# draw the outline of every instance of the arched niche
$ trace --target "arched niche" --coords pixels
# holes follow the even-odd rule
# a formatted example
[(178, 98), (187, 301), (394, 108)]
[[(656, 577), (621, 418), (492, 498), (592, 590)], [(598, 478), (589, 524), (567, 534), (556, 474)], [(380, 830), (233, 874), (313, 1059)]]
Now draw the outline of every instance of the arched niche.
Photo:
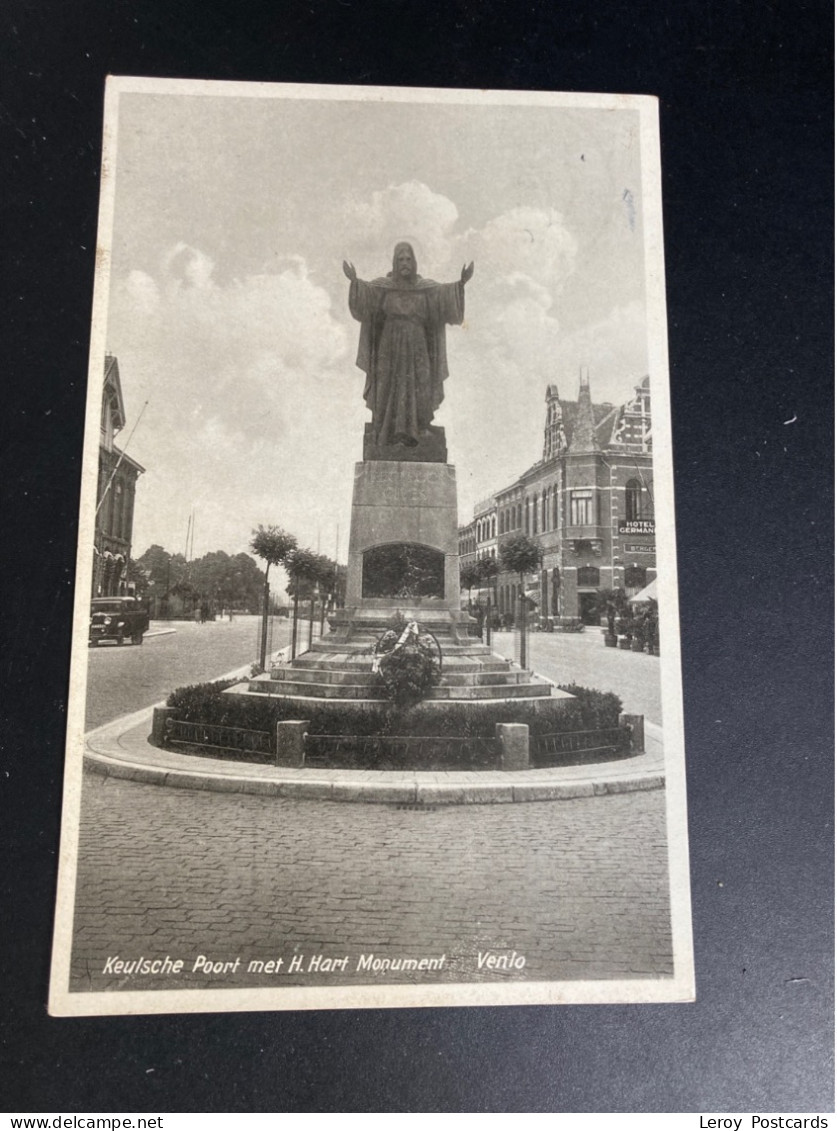
[(367, 598), (388, 598), (445, 597), (445, 556), (443, 552), (421, 544), (401, 542), (385, 544), (369, 548), (362, 555), (362, 597)]

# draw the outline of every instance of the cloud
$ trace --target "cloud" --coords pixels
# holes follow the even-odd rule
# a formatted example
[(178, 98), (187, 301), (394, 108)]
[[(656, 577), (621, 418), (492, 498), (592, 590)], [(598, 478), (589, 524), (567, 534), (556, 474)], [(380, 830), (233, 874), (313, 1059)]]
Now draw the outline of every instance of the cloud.
[[(191, 505), (199, 506), (203, 516), (197, 539), (219, 539), (205, 543), (205, 549), (228, 548), (225, 527), (240, 525), (245, 536), (256, 522), (283, 522), (280, 510), (291, 514), (303, 540), (312, 526), (312, 475), (333, 500), (339, 495), (339, 485), (332, 481), (335, 466), (343, 477), (356, 456), (345, 433), (347, 419), (357, 416), (355, 433), (362, 436), (361, 374), (355, 383), (346, 327), (333, 315), (330, 295), (313, 281), (302, 257), (286, 257), (277, 273), (253, 275), (218, 285), (210, 256), (180, 242), (163, 255), (158, 278), (134, 270), (116, 283), (112, 300), (109, 347), (119, 359), (130, 414), (147, 397), (148, 411), (131, 451), (146, 467), (137, 514), (137, 538), (179, 544), (179, 530)], [(272, 504), (261, 509), (250, 502), (267, 488)], [(310, 466), (306, 465), (302, 437), (310, 437)], [(357, 397), (357, 409), (347, 403)]]
[(567, 280), (574, 271), (578, 246), (576, 238), (568, 229), (561, 214), (552, 208), (548, 210), (529, 207), (517, 207), (493, 218), (480, 230), (468, 230), (458, 241), (462, 256), (477, 261), (482, 274), (499, 282), (525, 276), (544, 287), (553, 296), (560, 294)]
[(587, 325), (562, 338), (556, 354), (559, 388), (563, 396), (574, 396), (579, 366), (584, 366), (589, 372), (593, 400), (621, 403), (631, 395), (634, 384), (648, 373), (648, 356), (646, 312), (644, 301), (636, 300), (613, 308), (607, 316)]
[(203, 290), (208, 289), (213, 285), (211, 278), (214, 268), (213, 260), (201, 251), (180, 241), (163, 256), (163, 273), (176, 289), (181, 286)]
[(427, 185), (418, 181), (408, 181), (373, 193), (365, 200), (350, 200), (344, 212), (344, 240), (348, 255), (357, 262), (360, 273), (379, 273), (384, 264), (389, 269), (392, 250), (396, 242), (406, 239), (413, 244), (421, 274), (431, 275), (439, 272), (448, 265), (454, 241), (452, 234), (458, 219), (458, 208), (448, 197), (435, 192)]
[(156, 314), (160, 303), (160, 296), (158, 287), (154, 279), (146, 273), (140, 270), (133, 270), (129, 274), (120, 289), (121, 295), (125, 302), (131, 306), (138, 317), (145, 317)]
[[(138, 494), (136, 533), (139, 552), (144, 539), (178, 547), (192, 504), (200, 510), (196, 549), (242, 550), (255, 524), (278, 522), (312, 545), (320, 532), (323, 552), (332, 553), (335, 527), (341, 524), (345, 551), (351, 494), (351, 467), (360, 455), (366, 413), (361, 398), (363, 376), (353, 364), (359, 326), (349, 317), (342, 279), (316, 275), (309, 260), (286, 247), (274, 271), (229, 278), (203, 249), (177, 241), (163, 253), (156, 276), (134, 269), (113, 285), (110, 349), (119, 357), (130, 415), (146, 396), (150, 402), (132, 454), (149, 468)], [(640, 301), (586, 311), (577, 268), (581, 253), (577, 237), (554, 208), (515, 207), (491, 218), (481, 227), (458, 231), (457, 204), (425, 183), (410, 181), (382, 189), (338, 212), (329, 246), (342, 246), (365, 278), (387, 271), (392, 244), (404, 237), (414, 241), (421, 271), (444, 282), (456, 277), (462, 262), (474, 259), (477, 272), (467, 288), (465, 325), (447, 330), (450, 377), (437, 423), (446, 426), (451, 460), (457, 463), (463, 515), (477, 498), (510, 483), (541, 454), (544, 391), (548, 383), (557, 383), (564, 398), (575, 398), (579, 366), (588, 366), (595, 400), (622, 401), (647, 369), (644, 304)]]

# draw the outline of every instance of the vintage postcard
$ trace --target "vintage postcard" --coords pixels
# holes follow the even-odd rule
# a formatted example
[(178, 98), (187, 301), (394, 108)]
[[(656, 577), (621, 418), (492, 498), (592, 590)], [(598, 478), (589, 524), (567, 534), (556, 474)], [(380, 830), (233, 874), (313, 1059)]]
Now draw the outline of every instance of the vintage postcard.
[(642, 96), (249, 84), (119, 78), (108, 81), (83, 474), (59, 886), (49, 1007), (54, 1015), (455, 1005), (691, 1001), (694, 992), (690, 910), (657, 102)]

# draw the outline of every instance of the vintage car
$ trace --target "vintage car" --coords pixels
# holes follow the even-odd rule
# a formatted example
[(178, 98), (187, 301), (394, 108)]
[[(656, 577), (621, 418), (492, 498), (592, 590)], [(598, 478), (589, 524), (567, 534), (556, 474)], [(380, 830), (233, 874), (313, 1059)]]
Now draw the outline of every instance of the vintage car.
[(144, 635), (149, 625), (148, 611), (136, 597), (108, 597), (92, 599), (89, 632), (89, 646), (96, 646), (101, 640), (114, 640), (119, 645), (129, 638), (133, 644), (142, 644)]

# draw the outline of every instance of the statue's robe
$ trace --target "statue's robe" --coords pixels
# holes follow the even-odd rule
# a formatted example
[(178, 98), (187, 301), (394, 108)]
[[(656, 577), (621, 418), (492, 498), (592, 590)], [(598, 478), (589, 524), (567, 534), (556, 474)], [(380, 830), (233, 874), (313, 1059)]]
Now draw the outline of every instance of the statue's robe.
[(445, 337), (445, 324), (462, 324), (464, 317), (464, 284), (460, 281), (448, 284), (440, 284), (418, 277), (408, 285), (397, 285), (390, 276), (367, 282), (356, 280), (350, 283), (349, 304), (351, 314), (361, 325), (357, 365), (367, 374), (363, 399), (370, 410), (377, 443), (415, 445), (429, 426), (444, 396), (443, 384), (448, 374)]

